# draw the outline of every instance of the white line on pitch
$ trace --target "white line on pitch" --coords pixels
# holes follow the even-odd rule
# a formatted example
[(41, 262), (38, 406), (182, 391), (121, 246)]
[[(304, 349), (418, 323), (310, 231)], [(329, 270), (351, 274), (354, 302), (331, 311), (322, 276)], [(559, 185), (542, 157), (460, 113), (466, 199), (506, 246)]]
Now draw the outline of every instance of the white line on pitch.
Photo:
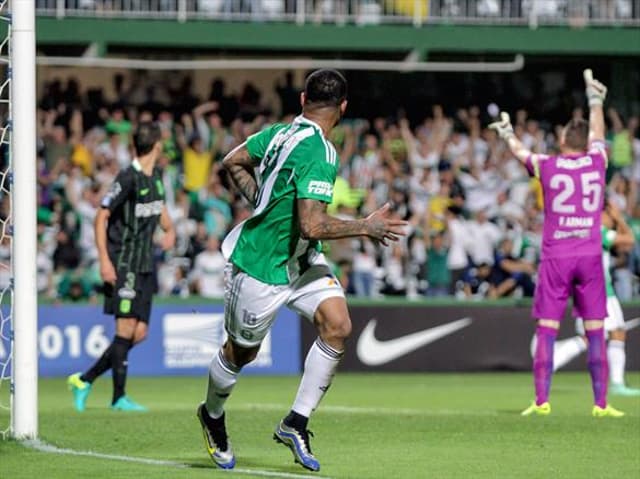
[[(365, 407), (355, 406), (325, 405), (318, 408), (317, 413), (359, 414), (398, 415), (413, 416), (411, 415), (426, 416), (463, 415), (490, 416), (495, 416), (499, 414), (495, 411), (458, 410), (446, 409), (429, 409), (393, 408)], [(237, 410), (248, 411), (252, 410), (265, 411), (279, 411), (286, 410), (291, 407), (283, 404), (269, 403), (244, 403), (236, 405), (230, 404), (225, 407), (229, 410)]]
[[(194, 468), (194, 466), (181, 462), (130, 456), (100, 453), (91, 451), (81, 451), (65, 448), (60, 448), (37, 439), (21, 441), (24, 446), (41, 452), (57, 454), (90, 457), (101, 459), (129, 462), (150, 465), (165, 466), (177, 468)], [(312, 477), (315, 479), (331, 479), (326, 476), (300, 474), (254, 469), (234, 468), (233, 470), (225, 471), (223, 473), (239, 474), (288, 479), (308, 479)]]

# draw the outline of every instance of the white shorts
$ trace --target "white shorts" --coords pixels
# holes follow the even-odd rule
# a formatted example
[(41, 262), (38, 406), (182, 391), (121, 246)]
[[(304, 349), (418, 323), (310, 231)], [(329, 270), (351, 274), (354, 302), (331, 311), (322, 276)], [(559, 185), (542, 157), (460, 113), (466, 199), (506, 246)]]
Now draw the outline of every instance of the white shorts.
[[(607, 307), (607, 316), (604, 321), (604, 328), (606, 332), (610, 332), (614, 330), (625, 328), (623, 312), (618, 298), (614, 296), (608, 296), (606, 305)], [(583, 322), (581, 318), (577, 318), (575, 326), (577, 335), (585, 336), (585, 334)]]
[(345, 298), (343, 289), (327, 264), (317, 264), (312, 266), (291, 285), (272, 285), (264, 283), (250, 276), (229, 262), (225, 269), (225, 328), (229, 337), (238, 345), (244, 347), (254, 347), (259, 345), (268, 332), (280, 307), (284, 305), (312, 321), (318, 306), (326, 299), (333, 297)]

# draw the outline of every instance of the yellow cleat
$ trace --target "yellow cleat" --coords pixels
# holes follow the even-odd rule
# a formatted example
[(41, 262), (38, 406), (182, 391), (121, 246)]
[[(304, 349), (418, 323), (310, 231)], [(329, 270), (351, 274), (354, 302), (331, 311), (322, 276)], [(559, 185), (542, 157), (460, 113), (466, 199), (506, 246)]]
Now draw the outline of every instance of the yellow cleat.
[(540, 405), (536, 405), (534, 401), (528, 408), (521, 412), (521, 416), (529, 416), (533, 414), (543, 416), (549, 415), (551, 412), (551, 407), (548, 401)]
[(602, 408), (596, 405), (595, 404), (592, 410), (592, 417), (612, 417), (617, 418), (625, 416), (625, 413), (614, 408), (611, 405), (607, 404), (606, 408)]

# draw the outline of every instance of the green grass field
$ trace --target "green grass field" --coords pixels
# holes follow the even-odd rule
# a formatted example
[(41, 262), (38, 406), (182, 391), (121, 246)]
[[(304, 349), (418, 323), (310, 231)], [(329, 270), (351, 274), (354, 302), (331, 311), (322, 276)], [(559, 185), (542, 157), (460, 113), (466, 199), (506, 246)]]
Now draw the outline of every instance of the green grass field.
[[(227, 407), (227, 425), (237, 456), (238, 477), (268, 477), (393, 478), (615, 478), (640, 477), (640, 398), (610, 398), (612, 404), (628, 413), (623, 419), (597, 419), (590, 417), (591, 399), (588, 374), (557, 373), (552, 389), (552, 416), (521, 418), (518, 412), (528, 405), (533, 393), (530, 374), (518, 373), (487, 374), (339, 375), (310, 425), (316, 436), (311, 445), (322, 466), (320, 473), (309, 473), (294, 463), (289, 451), (272, 441), (272, 428), (287, 411), (297, 388), (297, 377), (242, 377)], [(155, 465), (92, 457), (82, 457), (33, 451), (18, 443), (0, 441), (0, 479), (135, 478), (221, 478), (229, 474), (214, 469), (204, 449), (195, 409), (205, 390), (205, 378), (130, 378), (129, 394), (152, 410), (148, 413), (126, 414), (109, 411), (110, 379), (105, 377), (96, 384), (85, 413), (79, 414), (71, 409), (71, 398), (62, 379), (40, 381), (40, 439), (60, 448), (176, 462), (172, 465)], [(640, 384), (640, 373), (628, 374), (632, 385)], [(6, 412), (1, 413), (0, 424), (7, 424)]]

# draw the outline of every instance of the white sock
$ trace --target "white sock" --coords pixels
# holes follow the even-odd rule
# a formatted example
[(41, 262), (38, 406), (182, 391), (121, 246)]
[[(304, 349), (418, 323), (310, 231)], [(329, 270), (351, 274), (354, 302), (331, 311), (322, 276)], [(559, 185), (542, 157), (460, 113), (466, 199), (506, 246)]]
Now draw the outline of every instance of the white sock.
[(626, 360), (625, 343), (624, 341), (616, 340), (609, 340), (607, 351), (609, 366), (610, 383), (618, 385), (624, 385), (624, 373)]
[(588, 348), (583, 338), (579, 336), (576, 336), (568, 339), (556, 341), (554, 348), (554, 371), (555, 371), (562, 367), (581, 354)]
[(225, 358), (221, 349), (211, 362), (209, 370), (209, 378), (206, 401), (205, 403), (207, 411), (212, 418), (216, 419), (222, 416), (224, 412), (223, 407), (237, 380), (237, 376), (240, 369)]
[(320, 339), (319, 337), (311, 347), (306, 357), (303, 376), (293, 405), (292, 410), (301, 415), (309, 417), (312, 411), (316, 409), (322, 398), (330, 386), (331, 382), (343, 353), (342, 351), (337, 351)]

